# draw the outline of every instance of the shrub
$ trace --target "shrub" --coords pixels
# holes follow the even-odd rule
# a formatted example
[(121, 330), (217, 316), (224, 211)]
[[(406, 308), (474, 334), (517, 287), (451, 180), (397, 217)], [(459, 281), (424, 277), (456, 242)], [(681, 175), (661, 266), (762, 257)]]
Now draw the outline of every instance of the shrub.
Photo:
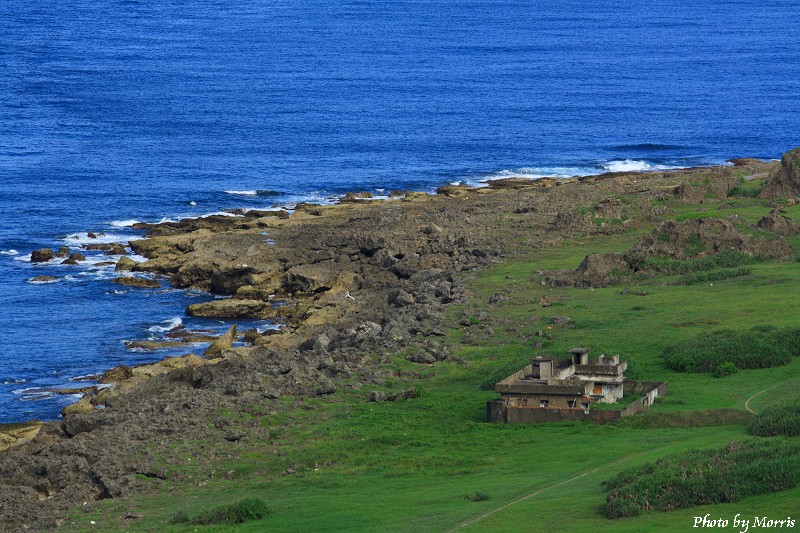
[(717, 367), (713, 375), (718, 378), (726, 377), (734, 374), (738, 372), (738, 368), (732, 363), (728, 361)]
[(758, 414), (756, 418), (748, 428), (748, 432), (752, 435), (764, 437), (781, 436), (786, 436), (795, 437), (800, 436), (800, 397), (796, 397), (786, 402), (769, 408)]
[(758, 197), (764, 186), (764, 180), (760, 180), (746, 181), (742, 180), (739, 184), (730, 189), (728, 193), (728, 197), (737, 197), (754, 198)]
[(464, 499), (468, 501), (477, 502), (485, 501), (490, 499), (490, 497), (486, 492), (478, 491), (471, 495), (469, 494), (464, 496)]
[(269, 510), (263, 500), (256, 498), (247, 498), (235, 503), (219, 506), (207, 510), (192, 519), (185, 511), (179, 511), (171, 518), (170, 522), (174, 524), (185, 523), (193, 525), (232, 524), (239, 524), (248, 521), (261, 519), (265, 517), (269, 514)]
[(800, 484), (800, 441), (782, 440), (754, 440), (731, 442), (725, 448), (709, 450), (694, 450), (666, 457), (656, 462), (624, 470), (615, 477), (604, 482), (608, 494), (604, 513), (610, 518), (636, 516), (643, 510), (667, 511), (701, 505), (728, 502), (735, 502), (744, 497), (790, 489)]
[(720, 330), (701, 334), (667, 347), (663, 353), (666, 367), (679, 372), (714, 372), (727, 361), (740, 369), (770, 368), (787, 364), (793, 356), (800, 356), (800, 327), (779, 329), (771, 326), (759, 326), (746, 330)]
[(732, 278), (748, 276), (752, 273), (752, 269), (744, 267), (741, 268), (731, 269), (701, 273), (695, 273), (684, 276), (680, 279), (679, 283), (685, 285), (689, 285), (723, 280)]

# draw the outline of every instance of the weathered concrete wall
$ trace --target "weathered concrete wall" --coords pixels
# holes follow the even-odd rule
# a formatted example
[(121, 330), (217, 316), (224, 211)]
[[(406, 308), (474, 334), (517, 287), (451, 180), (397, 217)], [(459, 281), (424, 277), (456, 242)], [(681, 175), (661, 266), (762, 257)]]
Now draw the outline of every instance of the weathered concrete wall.
[(504, 400), (491, 400), (487, 402), (487, 421), (495, 423), (541, 423), (561, 421), (590, 420), (599, 423), (609, 422), (644, 411), (648, 410), (657, 397), (665, 396), (668, 392), (668, 384), (664, 382), (640, 382), (626, 381), (624, 385), (625, 393), (634, 394), (644, 394), (641, 398), (621, 410), (606, 410), (592, 409), (588, 411), (580, 409), (553, 407), (542, 408), (531, 405), (526, 407), (506, 406)]
[(604, 423), (618, 420), (621, 416), (621, 411), (607, 410), (595, 410), (585, 411), (581, 409), (555, 408), (506, 407), (502, 400), (489, 400), (487, 404), (487, 417), (489, 422), (498, 423), (527, 423), (531, 424), (564, 421), (588, 420), (598, 423)]

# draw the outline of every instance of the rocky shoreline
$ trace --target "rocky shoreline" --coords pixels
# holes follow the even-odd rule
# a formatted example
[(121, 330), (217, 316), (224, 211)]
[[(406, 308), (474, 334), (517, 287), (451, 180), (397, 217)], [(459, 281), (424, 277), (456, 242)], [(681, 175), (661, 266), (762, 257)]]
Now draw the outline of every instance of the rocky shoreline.
[[(89, 392), (81, 401), (67, 409), (63, 421), (0, 427), (0, 443), (9, 449), (0, 453), (0, 526), (12, 530), (25, 526), (42, 529), (64, 524), (60, 514), (81, 504), (89, 510), (101, 499), (123, 497), (147, 487), (143, 479), (170, 480), (173, 475), (162, 466), (174, 443), (202, 438), (209, 448), (243, 441), (269, 441), (269, 430), (257, 424), (233, 429), (219, 414), (222, 409), (246, 413), (256, 403), (274, 413), (287, 409), (293, 399), (309, 396), (330, 397), (343, 390), (361, 391), (365, 401), (376, 400), (373, 389), (410, 380), (415, 375), (398, 373), (384, 363), (397, 352), (418, 365), (431, 365), (452, 357), (442, 340), (446, 307), (467, 297), (464, 281), (471, 270), (584, 235), (622, 233), (656, 225), (669, 217), (665, 200), (723, 206), (730, 191), (745, 177), (771, 175), (763, 196), (800, 197), (800, 149), (789, 153), (780, 164), (749, 159), (733, 160), (734, 166), (645, 173), (615, 173), (565, 180), (504, 179), (490, 182), (487, 187), (443, 186), (433, 195), (403, 191), (386, 200), (367, 200), (353, 193), (334, 206), (300, 204), (291, 215), (285, 211), (247, 211), (236, 217), (210, 217), (171, 223), (137, 225), (149, 238), (129, 243), (134, 252), (148, 259), (142, 264), (121, 258), (117, 269), (166, 276), (174, 287), (200, 289), (228, 297), (188, 307), (188, 315), (219, 318), (269, 318), (282, 324), (277, 330), (237, 332), (235, 327), (213, 342), (203, 357), (191, 354), (133, 368), (119, 367), (106, 373), (102, 381), (114, 386)], [(552, 282), (598, 287), (611, 275), (634, 265), (632, 258), (589, 258), (575, 271), (554, 277)], [(707, 230), (710, 245), (761, 253), (761, 244), (735, 233), (732, 222)], [(666, 240), (655, 237), (631, 252), (658, 248)], [(665, 228), (681, 238), (701, 229)], [(413, 398), (413, 389), (405, 389), (391, 399)], [(191, 332), (175, 332), (176, 343), (192, 337)], [(785, 224), (776, 211), (770, 228)], [(245, 339), (249, 346), (234, 347), (237, 339)]]

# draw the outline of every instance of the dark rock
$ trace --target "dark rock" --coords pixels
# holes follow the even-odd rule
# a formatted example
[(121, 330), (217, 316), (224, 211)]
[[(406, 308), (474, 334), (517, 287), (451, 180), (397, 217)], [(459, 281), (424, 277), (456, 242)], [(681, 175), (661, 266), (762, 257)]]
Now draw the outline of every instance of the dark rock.
[(233, 349), (233, 341), (235, 340), (237, 328), (235, 324), (229, 327), (227, 332), (213, 341), (209, 347), (205, 350), (203, 355), (208, 359), (215, 359), (223, 356), (224, 352)]
[(510, 300), (508, 299), (510, 298), (500, 293), (495, 293), (489, 298), (488, 302), (491, 304), (496, 304)]
[(53, 249), (46, 248), (36, 250), (31, 253), (31, 263), (35, 263), (46, 262), (54, 259), (56, 255)]
[(105, 384), (114, 383), (126, 380), (133, 376), (133, 371), (129, 366), (121, 365), (107, 371), (100, 377), (99, 382)]
[(115, 271), (132, 271), (137, 266), (137, 262), (126, 256), (122, 256), (117, 262), (115, 269)]
[(416, 353), (408, 355), (406, 359), (412, 362), (420, 364), (432, 364), (436, 362), (436, 358), (432, 355), (428, 353), (424, 353), (420, 352), (421, 353)]
[(61, 258), (67, 258), (70, 254), (69, 248), (65, 246), (61, 246), (58, 250), (56, 254), (56, 257)]
[(334, 384), (330, 382), (327, 382), (318, 387), (315, 392), (318, 396), (333, 394), (337, 390)]
[(747, 166), (751, 165), (762, 164), (763, 162), (762, 160), (753, 158), (736, 158), (726, 161), (732, 164), (736, 167)]
[(389, 298), (388, 300), (390, 304), (396, 307), (403, 307), (415, 304), (415, 298), (409, 293), (404, 290), (400, 289), (393, 289), (389, 294)]
[(380, 391), (371, 391), (368, 396), (368, 402), (379, 402), (387, 400), (387, 393)]
[(59, 278), (58, 278), (54, 276), (37, 276), (29, 280), (33, 283), (44, 284), (57, 282)]
[(120, 285), (132, 287), (145, 288), (159, 288), (161, 285), (157, 280), (144, 278), (131, 277), (123, 276), (111, 280), (111, 282)]
[(82, 254), (77, 252), (74, 252), (69, 255), (69, 257), (60, 263), (63, 265), (75, 265), (79, 264), (79, 261), (85, 261), (86, 257)]
[(264, 313), (273, 307), (267, 302), (255, 300), (225, 299), (223, 300), (217, 300), (188, 306), (187, 313), (190, 316), (212, 318), (258, 318), (271, 313)]
[(549, 318), (549, 322), (554, 325), (561, 326), (567, 325), (567, 324), (571, 323), (572, 319), (566, 316), (552, 316)]
[(97, 413), (85, 414), (74, 414), (65, 417), (61, 424), (62, 429), (68, 436), (73, 437), (82, 433), (91, 432), (102, 426), (103, 426), (103, 418)]
[(280, 398), (281, 395), (279, 390), (275, 388), (267, 388), (261, 393), (262, 397), (269, 399), (275, 399)]

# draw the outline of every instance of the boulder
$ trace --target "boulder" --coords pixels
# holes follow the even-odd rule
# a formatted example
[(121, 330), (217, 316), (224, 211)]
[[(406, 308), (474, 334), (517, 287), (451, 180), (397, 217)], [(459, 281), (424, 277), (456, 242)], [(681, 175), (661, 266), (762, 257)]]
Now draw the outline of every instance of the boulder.
[(792, 236), (800, 234), (800, 227), (797, 222), (781, 215), (782, 210), (773, 210), (759, 220), (757, 224), (758, 228), (775, 233), (782, 236)]
[(650, 234), (642, 237), (631, 248), (626, 257), (629, 259), (643, 257), (668, 257), (683, 259), (706, 255), (712, 255), (724, 250), (732, 250), (755, 256), (767, 258), (780, 258), (790, 256), (792, 251), (784, 239), (780, 237), (773, 238), (757, 237), (739, 231), (734, 223), (742, 223), (737, 219), (724, 219), (710, 218), (681, 221), (669, 220), (665, 221)]
[(347, 192), (340, 200), (341, 203), (355, 202), (361, 200), (369, 199), (373, 198), (373, 194), (369, 192)]
[(406, 359), (412, 362), (420, 364), (432, 364), (436, 362), (436, 358), (432, 355), (428, 353), (420, 352), (418, 353), (407, 355)]
[(133, 372), (131, 368), (124, 365), (120, 365), (107, 371), (100, 377), (99, 382), (105, 384), (115, 383), (129, 379), (133, 376)]
[(55, 257), (62, 258), (67, 258), (70, 254), (69, 248), (65, 246), (59, 247)]
[(224, 351), (233, 349), (233, 342), (236, 336), (236, 325), (232, 325), (227, 332), (213, 341), (203, 354), (206, 358), (211, 359), (222, 357)]
[(782, 155), (781, 165), (778, 171), (771, 176), (764, 188), (758, 196), (766, 199), (787, 198), (795, 198), (800, 197), (800, 146)]
[(189, 305), (186, 312), (189, 316), (211, 318), (266, 318), (275, 314), (270, 303), (259, 300), (233, 299), (213, 300), (213, 301)]
[(115, 271), (130, 271), (134, 270), (134, 269), (137, 264), (137, 262), (127, 256), (123, 256), (118, 260), (116, 264)]
[(400, 289), (395, 289), (390, 291), (388, 300), (390, 305), (397, 307), (403, 307), (415, 304), (415, 298), (409, 293), (404, 290)]
[(368, 402), (379, 402), (387, 400), (387, 393), (382, 391), (371, 391), (368, 395)]
[(289, 269), (284, 276), (282, 283), (283, 288), (288, 292), (293, 293), (307, 293), (314, 292), (316, 293), (328, 291), (342, 284), (345, 280), (342, 278), (339, 265), (330, 260), (317, 263), (305, 264), (296, 266)]
[(79, 261), (85, 261), (86, 257), (82, 254), (77, 252), (74, 252), (69, 255), (69, 257), (60, 263), (63, 265), (75, 265), (79, 264)]
[(763, 160), (752, 158), (735, 158), (727, 161), (727, 162), (732, 164), (736, 167), (755, 165), (759, 164), (763, 164)]
[(606, 287), (616, 282), (619, 275), (629, 270), (628, 265), (621, 254), (615, 253), (600, 253), (596, 254), (590, 254), (585, 257), (575, 272), (575, 282), (576, 286), (597, 288)]
[(46, 284), (53, 283), (57, 282), (59, 278), (52, 276), (43, 275), (41, 276), (37, 276), (30, 279), (30, 283), (41, 284)]
[(79, 401), (65, 407), (61, 410), (61, 414), (65, 416), (73, 414), (86, 413), (93, 411), (95, 408), (90, 401), (93, 396), (85, 393)]
[(113, 243), (111, 247), (107, 251), (106, 249), (105, 255), (125, 255), (127, 252), (125, 248), (122, 244), (117, 243)]
[(37, 263), (50, 261), (56, 257), (56, 253), (52, 249), (46, 248), (36, 250), (31, 253), (31, 263)]
[(111, 280), (113, 283), (125, 286), (143, 288), (159, 288), (161, 285), (157, 280), (144, 278), (140, 278), (127, 276), (123, 276)]

